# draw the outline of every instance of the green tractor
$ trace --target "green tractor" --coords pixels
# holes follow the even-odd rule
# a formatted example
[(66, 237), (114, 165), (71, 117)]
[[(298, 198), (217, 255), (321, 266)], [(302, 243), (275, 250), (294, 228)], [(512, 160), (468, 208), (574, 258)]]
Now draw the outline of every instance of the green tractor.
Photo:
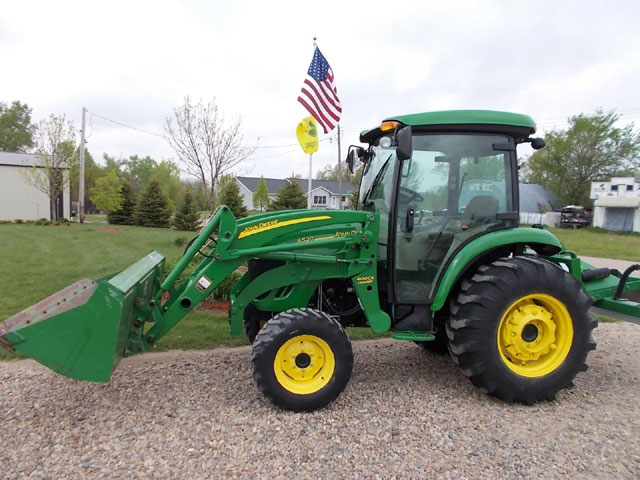
[(638, 320), (640, 304), (621, 297), (627, 292), (640, 289), (640, 279), (628, 276), (639, 264), (622, 273), (585, 264), (545, 229), (519, 227), (517, 145), (528, 142), (535, 149), (544, 147), (544, 140), (532, 137), (536, 126), (530, 116), (494, 111), (447, 111), (398, 116), (383, 121), (380, 126), (361, 133), (360, 140), (369, 147), (351, 147), (346, 161), (352, 171), (357, 161), (364, 163), (357, 211), (305, 210), (265, 213), (237, 220), (225, 205), (217, 210), (168, 276), (162, 277), (164, 257), (155, 251), (122, 272), (95, 281), (83, 279), (0, 324), (0, 345), (19, 351), (60, 373), (83, 381), (108, 381), (120, 358), (149, 350), (235, 269), (248, 263), (247, 272), (232, 289), (229, 316), (232, 336), (244, 334), (251, 339), (253, 376), (259, 389), (275, 404), (290, 410), (314, 410), (336, 399), (349, 382), (353, 365), (352, 347), (344, 325), (367, 327), (378, 333), (390, 332), (393, 339), (413, 341), (425, 349), (449, 353), (464, 375), (483, 390), (509, 402), (531, 403), (553, 399), (562, 388), (570, 388), (577, 373), (585, 370), (588, 352), (596, 347), (592, 335), (597, 323), (591, 312), (592, 306)]

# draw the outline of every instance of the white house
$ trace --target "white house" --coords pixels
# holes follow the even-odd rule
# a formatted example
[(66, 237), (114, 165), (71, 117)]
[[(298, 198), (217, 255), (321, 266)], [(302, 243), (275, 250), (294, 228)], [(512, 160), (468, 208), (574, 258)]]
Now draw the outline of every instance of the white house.
[[(42, 169), (40, 159), (35, 154), (0, 152), (0, 220), (36, 220), (42, 218), (51, 219), (50, 212), (50, 203), (48, 195), (26, 181), (26, 176), (33, 167)], [(59, 217), (70, 218), (70, 191), (67, 181), (63, 192), (56, 200), (56, 206)], [(64, 171), (64, 175), (68, 176), (68, 171)]]
[[(317, 180), (312, 180), (312, 208), (323, 209), (338, 209), (339, 189), (339, 183), (335, 181)], [(252, 197), (258, 187), (259, 177), (236, 177), (244, 204), (247, 209), (254, 209)], [(265, 178), (270, 200), (275, 200), (278, 191), (291, 179), (279, 179)], [(342, 199), (343, 209), (348, 208), (348, 197), (355, 188), (351, 183), (342, 182)], [(297, 182), (305, 193), (308, 191), (308, 179), (292, 179)]]
[(615, 231), (629, 231), (640, 232), (640, 182), (633, 177), (613, 177), (610, 182), (591, 182), (591, 199), (595, 200), (594, 205), (593, 226)]
[(640, 181), (638, 181), (633, 177), (612, 177), (611, 182), (592, 182), (590, 198), (594, 200), (605, 197), (630, 196), (635, 197), (640, 196)]

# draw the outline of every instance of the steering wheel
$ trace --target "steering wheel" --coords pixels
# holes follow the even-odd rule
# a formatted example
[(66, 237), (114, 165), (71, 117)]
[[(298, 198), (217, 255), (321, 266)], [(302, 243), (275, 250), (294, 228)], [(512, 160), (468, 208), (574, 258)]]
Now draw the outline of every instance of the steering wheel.
[[(415, 191), (403, 186), (399, 186), (399, 201), (402, 203), (409, 203), (414, 200), (420, 202), (424, 200), (424, 197)], [(400, 198), (400, 196), (406, 197), (406, 201), (405, 198)]]

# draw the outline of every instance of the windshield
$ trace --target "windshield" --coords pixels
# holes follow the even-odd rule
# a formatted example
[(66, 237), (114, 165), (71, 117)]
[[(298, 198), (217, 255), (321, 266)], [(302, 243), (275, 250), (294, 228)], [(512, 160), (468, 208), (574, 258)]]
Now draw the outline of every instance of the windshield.
[[(365, 165), (359, 190), (358, 209), (369, 209), (371, 202), (378, 203), (373, 200), (386, 198), (382, 206), (386, 206), (386, 212), (389, 208), (389, 195), (391, 191), (392, 183), (393, 164), (395, 163), (395, 148), (384, 148), (377, 146), (372, 148), (371, 155), (369, 162)], [(387, 185), (390, 188), (385, 196), (383, 185)]]

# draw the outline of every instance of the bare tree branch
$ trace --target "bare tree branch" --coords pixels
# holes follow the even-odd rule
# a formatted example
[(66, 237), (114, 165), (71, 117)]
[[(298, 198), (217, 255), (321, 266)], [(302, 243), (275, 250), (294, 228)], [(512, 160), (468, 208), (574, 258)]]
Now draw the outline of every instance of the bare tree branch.
[(173, 111), (173, 116), (167, 117), (165, 127), (169, 143), (176, 153), (187, 173), (197, 178), (202, 184), (206, 192), (210, 209), (214, 208), (217, 186), (220, 177), (231, 170), (245, 160), (254, 152), (256, 148), (245, 146), (242, 131), (242, 122), (240, 117), (234, 117), (227, 123), (214, 101), (205, 104), (201, 101), (194, 106), (187, 95), (184, 100), (184, 104)]
[(76, 133), (72, 122), (66, 119), (66, 115), (58, 116), (51, 114), (47, 120), (42, 120), (38, 125), (35, 136), (36, 152), (39, 164), (22, 173), (26, 181), (47, 195), (50, 201), (50, 213), (52, 219), (58, 219), (54, 201), (70, 184), (70, 172), (74, 165), (75, 159), (75, 141)]

